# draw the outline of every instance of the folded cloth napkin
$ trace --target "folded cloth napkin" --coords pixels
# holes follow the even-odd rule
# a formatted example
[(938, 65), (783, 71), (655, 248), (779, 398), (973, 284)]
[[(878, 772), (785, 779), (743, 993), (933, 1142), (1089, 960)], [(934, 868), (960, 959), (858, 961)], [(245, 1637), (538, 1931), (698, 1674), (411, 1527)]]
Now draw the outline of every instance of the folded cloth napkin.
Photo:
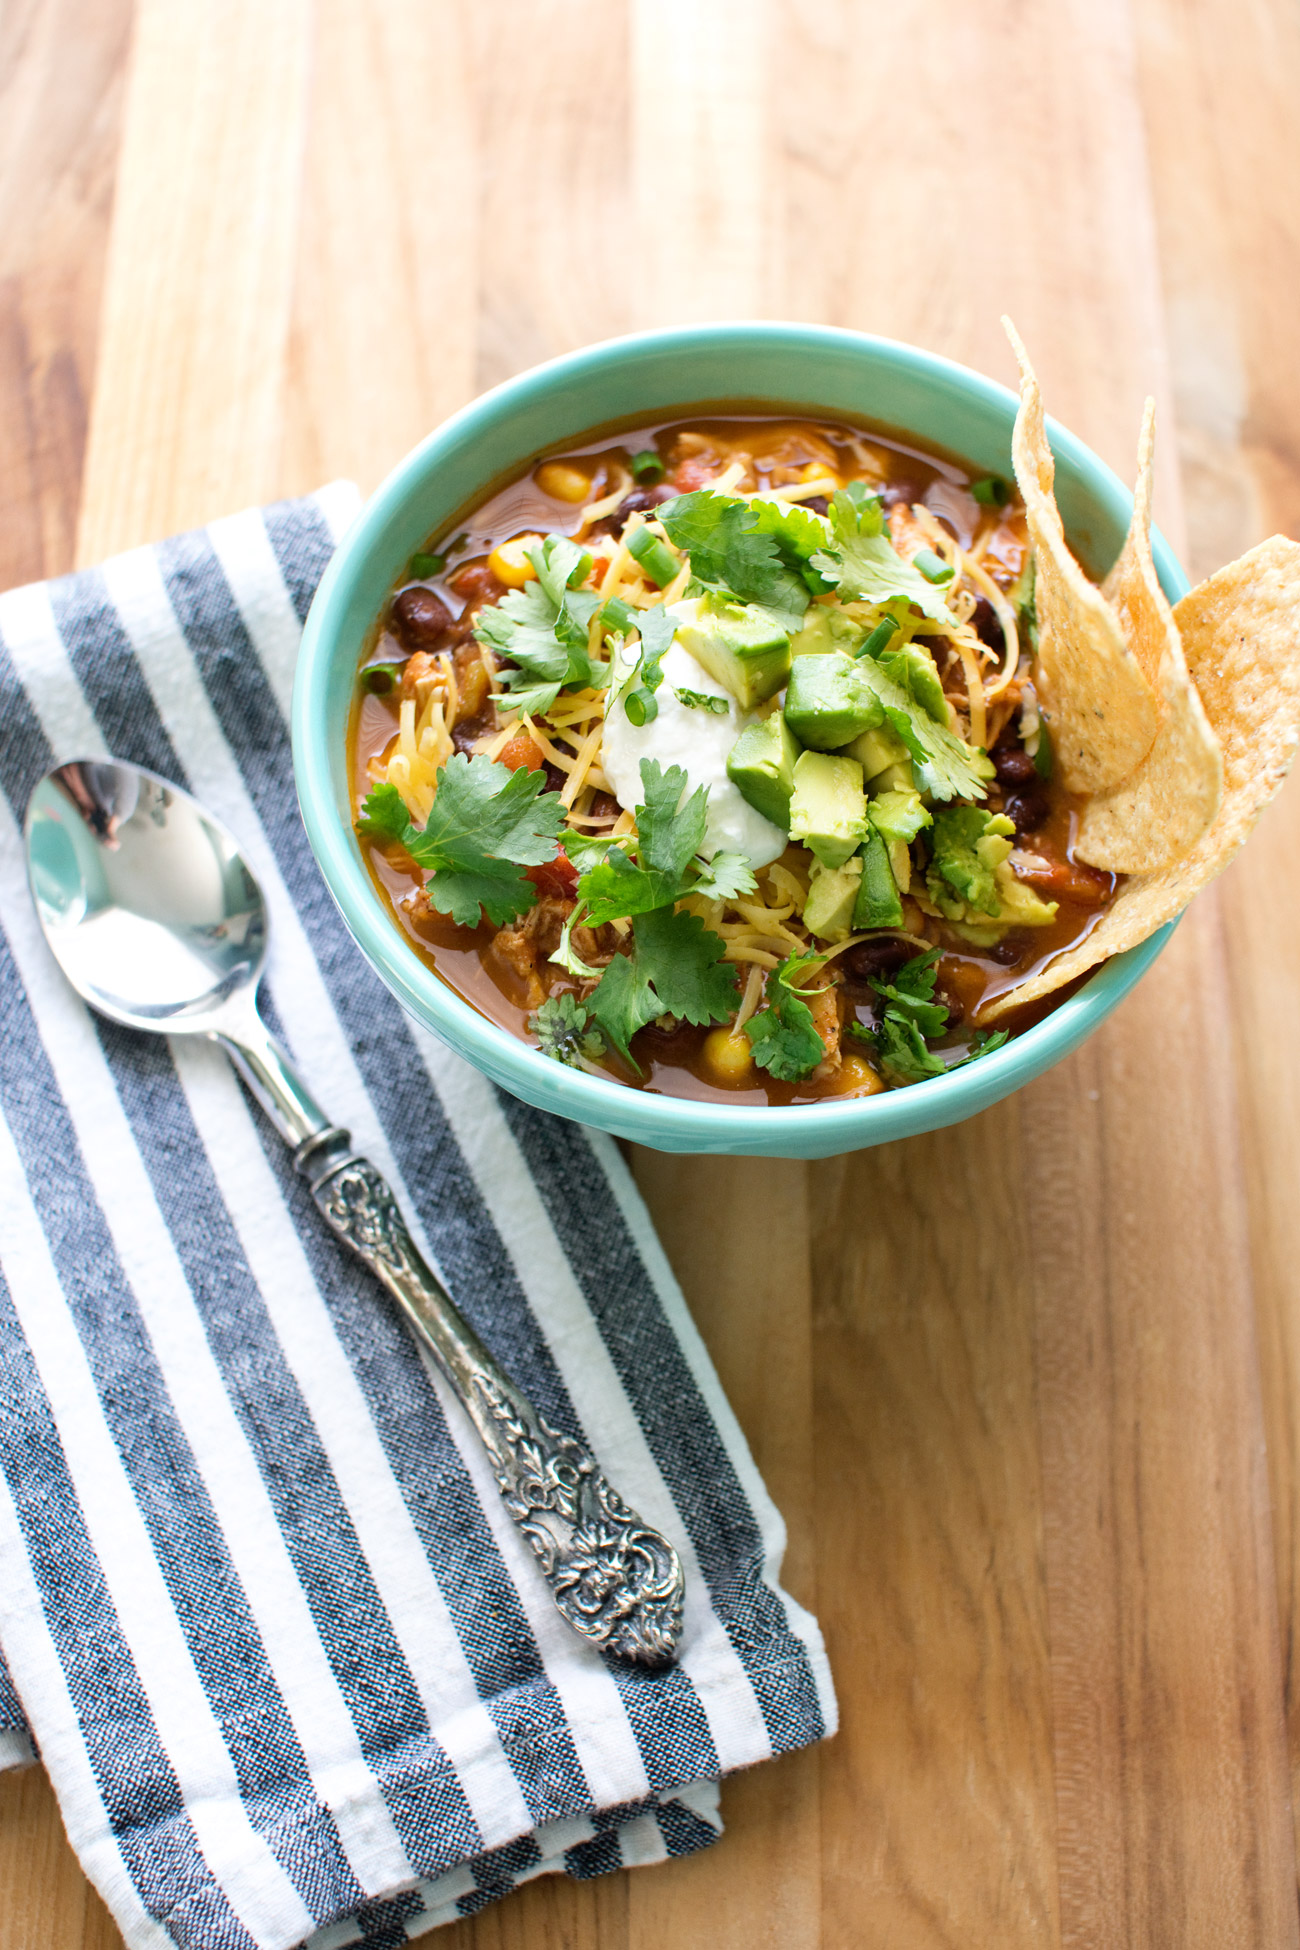
[[(503, 1096), (408, 1018), (351, 944), (311, 860), (297, 816), (286, 728), (297, 641), (312, 592), (357, 498), (341, 485), (0, 597), (0, 1640), (0, 1764), (41, 1757), (73, 1843), (133, 1950), (397, 1944), (552, 1869), (581, 1878), (698, 1849), (718, 1835), (718, 1776), (830, 1732), (836, 1707), (817, 1626), (776, 1583), (785, 1536), (615, 1145)], [(236, 832), (268, 894), (273, 920), (267, 1011), (323, 1104), (388, 1175), (424, 1247), (479, 1330), (551, 1422), (592, 1445), (627, 1498), (677, 1544), (687, 1575), (685, 1646), (678, 1667), (655, 1675), (601, 1657), (564, 1626), (506, 1513), (470, 1426), (372, 1282), (329, 1236), (282, 1146), (215, 1046), (131, 1034), (87, 1013), (48, 957), (27, 895), (19, 828), (30, 790), (52, 762), (113, 752), (183, 783)]]

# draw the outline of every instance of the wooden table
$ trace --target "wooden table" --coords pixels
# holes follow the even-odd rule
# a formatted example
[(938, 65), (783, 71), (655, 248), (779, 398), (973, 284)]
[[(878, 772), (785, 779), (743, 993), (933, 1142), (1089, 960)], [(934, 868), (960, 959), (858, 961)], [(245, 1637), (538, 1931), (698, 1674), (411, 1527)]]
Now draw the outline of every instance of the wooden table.
[[(0, 400), (4, 437), (0, 586), (36, 577), (343, 473), (368, 487), (447, 410), (533, 360), (635, 326), (726, 315), (819, 319), (896, 335), (1013, 379), (998, 313), (1011, 311), (1035, 355), (1052, 410), (1127, 475), (1146, 391), (1161, 403), (1160, 521), (1197, 575), (1280, 527), (1300, 535), (1300, 12), (1279, 0), (432, 0), (13, 0), (0, 21)], [(843, 1710), (837, 1739), (728, 1784), (725, 1841), (701, 1858), (579, 1886), (551, 1879), (441, 1936), (442, 1950), (888, 1950), (1276, 1946), (1298, 1942), (1292, 1780), (1300, 1755), (1300, 1696), (1293, 1667), (1300, 1557), (1300, 795), (1294, 787), (1104, 1033), (1029, 1090), (955, 1131), (816, 1165), (637, 1156), (638, 1177), (790, 1531), (789, 1584), (824, 1620)], [(69, 1852), (37, 1770), (0, 1784), (1, 1950), (74, 1950), (118, 1941)]]

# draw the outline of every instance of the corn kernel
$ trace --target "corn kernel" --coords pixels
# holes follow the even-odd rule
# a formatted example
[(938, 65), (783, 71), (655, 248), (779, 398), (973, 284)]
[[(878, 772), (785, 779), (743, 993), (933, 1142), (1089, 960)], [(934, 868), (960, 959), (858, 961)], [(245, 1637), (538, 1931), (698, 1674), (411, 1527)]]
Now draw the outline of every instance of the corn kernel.
[(510, 588), (520, 588), (528, 581), (536, 578), (536, 571), (525, 553), (525, 549), (540, 541), (540, 536), (529, 534), (502, 543), (488, 556), (488, 567), (499, 580)]
[(564, 462), (547, 462), (539, 468), (535, 477), (537, 486), (550, 497), (569, 503), (579, 504), (590, 498), (591, 480), (589, 475)]
[(745, 1084), (751, 1080), (754, 1068), (750, 1041), (743, 1031), (738, 1034), (724, 1027), (713, 1030), (706, 1038), (703, 1047), (704, 1063), (716, 1083), (728, 1087), (737, 1087)]
[(862, 1054), (851, 1051), (844, 1054), (836, 1080), (836, 1094), (875, 1094), (887, 1088), (882, 1079)]

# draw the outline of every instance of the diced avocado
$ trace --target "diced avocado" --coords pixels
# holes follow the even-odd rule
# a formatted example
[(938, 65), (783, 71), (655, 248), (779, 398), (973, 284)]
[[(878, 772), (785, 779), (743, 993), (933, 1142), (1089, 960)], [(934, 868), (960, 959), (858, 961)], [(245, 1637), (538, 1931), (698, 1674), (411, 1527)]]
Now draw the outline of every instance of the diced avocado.
[(900, 893), (891, 867), (885, 842), (880, 833), (873, 829), (868, 832), (862, 848), (862, 874), (851, 923), (855, 930), (901, 926), (903, 917)]
[(871, 785), (873, 795), (903, 792), (911, 793), (916, 790), (916, 775), (910, 758), (905, 758), (888, 766), (873, 778)]
[(932, 900), (949, 920), (969, 920), (975, 912), (1001, 919), (1001, 909), (995, 871), (1012, 853), (1015, 827), (1005, 816), (989, 814), (976, 806), (946, 806), (936, 813), (931, 838), (931, 864), (927, 877), (927, 889)]
[(714, 591), (672, 606), (677, 641), (747, 710), (755, 708), (781, 688), (790, 672), (790, 644), (788, 634), (757, 606), (734, 601)]
[(1018, 879), (1009, 863), (1003, 861), (995, 870), (995, 883), (1001, 911), (1000, 919), (1011, 926), (1048, 926), (1055, 920), (1058, 910), (1058, 903), (1044, 901), (1025, 882)]
[(859, 655), (866, 633), (865, 628), (836, 607), (813, 603), (807, 612), (803, 626), (791, 639), (791, 653), (794, 658), (810, 654), (840, 653), (851, 656)]
[(884, 723), (884, 709), (862, 675), (858, 664), (838, 654), (816, 654), (798, 657), (791, 668), (784, 710), (788, 724), (804, 746), (825, 753), (843, 748), (863, 732)]
[(808, 846), (823, 866), (832, 869), (842, 865), (855, 850), (867, 831), (866, 802), (860, 766), (854, 760), (804, 751), (795, 764), (789, 828), (791, 838)]
[(950, 717), (937, 667), (931, 653), (920, 644), (912, 641), (895, 650), (886, 649), (879, 658), (880, 665), (899, 686), (931, 719), (945, 727), (949, 727)]
[(996, 867), (994, 876), (999, 913), (996, 919), (985, 922), (976, 920), (953, 924), (953, 930), (973, 946), (987, 948), (997, 944), (1010, 928), (1048, 926), (1055, 920), (1058, 910), (1057, 902), (1045, 902), (1025, 883), (1017, 878), (1009, 862), (1003, 861)]
[(847, 754), (862, 763), (865, 781), (870, 782), (888, 766), (910, 762), (908, 752), (902, 741), (886, 722), (860, 734), (847, 748)]
[(794, 772), (801, 748), (779, 712), (774, 712), (769, 717), (747, 726), (733, 747), (727, 761), (728, 777), (748, 803), (765, 818), (788, 832), (790, 821), (790, 802), (794, 784)]
[(819, 864), (814, 865), (810, 877), (810, 886), (802, 918), (810, 932), (823, 940), (834, 942), (846, 939), (851, 930), (862, 877), (862, 860), (854, 856), (837, 868), (829, 869)]
[(932, 824), (932, 816), (914, 789), (873, 793), (868, 802), (868, 819), (889, 844), (897, 841), (907, 845), (925, 828)]

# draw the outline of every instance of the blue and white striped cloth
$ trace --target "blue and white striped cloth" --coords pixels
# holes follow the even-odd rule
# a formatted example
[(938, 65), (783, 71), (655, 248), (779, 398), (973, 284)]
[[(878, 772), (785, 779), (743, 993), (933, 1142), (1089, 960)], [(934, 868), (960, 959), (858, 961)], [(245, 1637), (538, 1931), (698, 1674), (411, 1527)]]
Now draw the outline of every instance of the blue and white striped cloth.
[[(287, 1950), (295, 1944), (392, 1946), (554, 1869), (581, 1878), (698, 1849), (719, 1833), (717, 1777), (830, 1732), (835, 1700), (817, 1626), (777, 1585), (784, 1534), (614, 1144), (506, 1098), (408, 1019), (347, 938), (311, 860), (297, 816), (286, 731), (295, 656), (308, 601), (357, 497), (341, 485), (0, 597), (0, 1643), (0, 1765), (39, 1757), (50, 1773), (71, 1839), (133, 1950)], [(140, 1037), (92, 1017), (71, 993), (45, 950), (26, 891), (19, 826), (31, 788), (54, 761), (114, 752), (183, 783), (235, 830), (268, 894), (274, 919), (267, 1008), (321, 1102), (381, 1167), (467, 1313), (552, 1422), (590, 1441), (629, 1500), (675, 1540), (688, 1574), (685, 1647), (679, 1668), (653, 1676), (605, 1662), (562, 1624), (504, 1510), (470, 1427), (369, 1280), (329, 1237), (281, 1145), (213, 1046)]]

